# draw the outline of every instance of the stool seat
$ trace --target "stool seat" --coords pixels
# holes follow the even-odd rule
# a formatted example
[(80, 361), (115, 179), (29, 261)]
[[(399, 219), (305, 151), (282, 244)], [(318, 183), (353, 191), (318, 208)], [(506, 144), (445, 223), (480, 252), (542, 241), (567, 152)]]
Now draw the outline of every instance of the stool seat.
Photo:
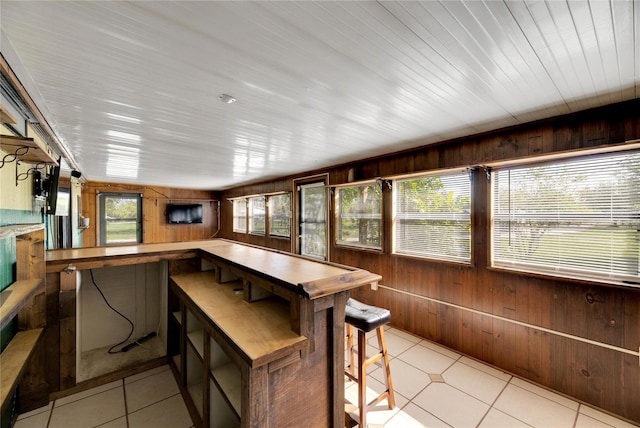
[(373, 306), (367, 305), (352, 298), (348, 298), (346, 306), (345, 319), (346, 323), (350, 324), (360, 330), (365, 332), (369, 332), (381, 326), (388, 324), (391, 319), (390, 311), (386, 309)]

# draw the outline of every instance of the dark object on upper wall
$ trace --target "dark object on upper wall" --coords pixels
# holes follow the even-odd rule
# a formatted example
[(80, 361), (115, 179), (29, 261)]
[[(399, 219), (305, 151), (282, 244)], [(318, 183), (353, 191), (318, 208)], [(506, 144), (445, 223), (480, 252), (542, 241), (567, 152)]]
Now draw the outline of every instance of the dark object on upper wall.
[(56, 212), (56, 208), (58, 199), (58, 195), (60, 174), (60, 167), (57, 165), (52, 166), (49, 174), (43, 183), (43, 189), (46, 193), (47, 199), (47, 203), (46, 214), (50, 214), (54, 215)]
[(71, 172), (71, 176), (79, 179), (82, 175), (81, 171), (73, 170)]
[(168, 223), (173, 224), (184, 224), (203, 223), (203, 211), (202, 204), (173, 204), (169, 203), (167, 206), (167, 213)]

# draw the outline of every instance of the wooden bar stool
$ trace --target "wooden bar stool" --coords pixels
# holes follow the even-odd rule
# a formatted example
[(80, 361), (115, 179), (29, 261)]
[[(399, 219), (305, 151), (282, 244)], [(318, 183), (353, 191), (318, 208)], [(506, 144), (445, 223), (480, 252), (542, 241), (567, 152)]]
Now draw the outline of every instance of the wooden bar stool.
[[(349, 364), (345, 369), (346, 376), (358, 383), (358, 392), (359, 424), (360, 428), (366, 428), (366, 418), (367, 410), (387, 397), (389, 409), (393, 409), (395, 405), (395, 399), (393, 390), (386, 344), (384, 334), (384, 326), (390, 322), (391, 316), (389, 310), (364, 304), (350, 297), (347, 302), (345, 319), (346, 323), (346, 329), (347, 349), (349, 353)], [(366, 403), (366, 381), (367, 367), (383, 359), (383, 367), (386, 374), (385, 378), (386, 390), (370, 402)], [(379, 352), (367, 359), (366, 352), (366, 333), (376, 329), (379, 348)], [(354, 326), (358, 331), (357, 356), (358, 354), (357, 375), (355, 371)]]

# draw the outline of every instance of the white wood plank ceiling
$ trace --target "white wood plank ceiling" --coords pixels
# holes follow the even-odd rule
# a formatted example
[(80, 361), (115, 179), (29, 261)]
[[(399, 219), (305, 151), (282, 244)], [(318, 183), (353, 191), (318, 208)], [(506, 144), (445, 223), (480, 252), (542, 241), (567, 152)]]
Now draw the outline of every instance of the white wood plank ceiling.
[[(635, 98), (640, 95), (640, 1), (385, 1), (201, 2), (179, 1), (151, 2), (30, 2), (1, 0), (2, 53), (28, 89), (60, 139), (66, 144), (88, 179), (194, 188), (221, 189), (265, 178), (304, 171), (515, 124)], [(238, 100), (233, 105), (219, 102), (218, 94), (230, 94)]]

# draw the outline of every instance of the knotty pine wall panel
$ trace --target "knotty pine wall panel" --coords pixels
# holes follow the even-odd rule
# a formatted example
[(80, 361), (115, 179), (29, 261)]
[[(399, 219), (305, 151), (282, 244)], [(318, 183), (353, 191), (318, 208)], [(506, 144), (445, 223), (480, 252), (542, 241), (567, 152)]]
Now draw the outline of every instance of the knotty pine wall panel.
[[(174, 242), (207, 239), (211, 238), (218, 230), (218, 203), (220, 196), (218, 192), (150, 186), (97, 182), (86, 182), (82, 188), (82, 214), (91, 219), (89, 228), (83, 232), (83, 247), (92, 247), (97, 245), (96, 226), (99, 220), (99, 210), (97, 204), (97, 196), (98, 192), (107, 193), (138, 193), (143, 195), (143, 206), (142, 210), (143, 222), (143, 243), (151, 243)], [(203, 224), (168, 224), (166, 211), (168, 203), (201, 203), (203, 207)]]
[[(600, 147), (640, 138), (640, 99), (627, 102), (459, 139), (298, 175), (223, 191), (223, 197), (272, 192), (281, 190), (292, 191), (293, 179), (328, 172), (331, 185), (347, 183), (351, 169), (356, 181), (431, 170), (476, 166), (472, 174), (472, 265), (464, 265), (398, 256), (391, 254), (391, 191), (384, 186), (383, 249), (380, 253), (330, 245), (330, 261), (356, 266), (382, 275), (381, 287), (375, 292), (366, 287), (352, 291), (352, 296), (368, 303), (391, 309), (392, 325), (441, 344), (469, 356), (483, 360), (497, 367), (640, 424), (640, 364), (637, 357), (561, 336), (552, 332), (564, 333), (635, 351), (640, 347), (640, 290), (631, 288), (502, 271), (490, 268), (490, 185), (482, 164), (578, 151), (587, 148)], [(230, 204), (224, 204), (221, 236), (247, 242), (258, 243), (254, 236), (230, 233), (232, 213)], [(259, 244), (270, 248), (287, 249), (276, 240), (263, 237)]]

